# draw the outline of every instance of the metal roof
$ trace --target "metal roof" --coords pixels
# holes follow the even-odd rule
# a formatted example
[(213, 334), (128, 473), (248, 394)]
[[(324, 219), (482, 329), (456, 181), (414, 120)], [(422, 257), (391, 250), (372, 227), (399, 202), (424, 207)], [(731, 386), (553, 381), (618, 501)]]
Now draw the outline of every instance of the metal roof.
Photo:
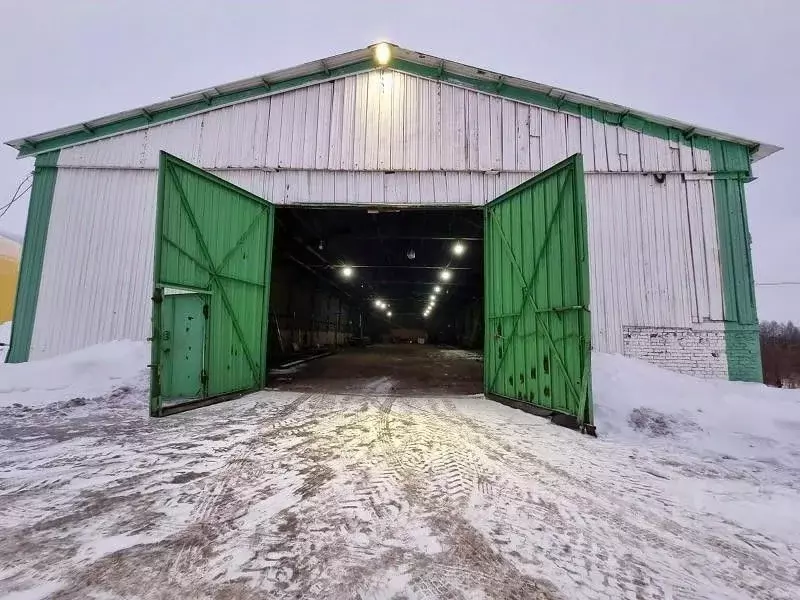
[[(168, 100), (65, 127), (12, 140), (5, 143), (19, 151), (19, 156), (28, 156), (148, 126), (281, 91), (376, 68), (371, 47), (365, 48), (257, 76), (172, 97)], [(388, 67), (396, 70), (418, 72), (423, 76), (440, 79), (467, 87), (473, 87), (499, 95), (522, 100), (527, 93), (555, 108), (566, 106), (588, 107), (616, 117), (618, 122), (631, 118), (679, 131), (687, 136), (703, 136), (747, 146), (755, 162), (782, 149), (781, 147), (701, 127), (666, 117), (654, 115), (593, 97), (475, 67), (392, 45), (392, 61)], [(543, 103), (533, 99), (532, 104)]]

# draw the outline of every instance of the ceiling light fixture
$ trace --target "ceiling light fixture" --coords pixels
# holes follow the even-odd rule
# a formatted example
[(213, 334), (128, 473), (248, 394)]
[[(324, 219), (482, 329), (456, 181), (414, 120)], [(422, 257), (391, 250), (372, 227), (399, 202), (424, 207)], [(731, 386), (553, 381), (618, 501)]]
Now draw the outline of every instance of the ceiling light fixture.
[(443, 281), (448, 281), (451, 279), (452, 273), (447, 269), (445, 269), (440, 272), (440, 279)]
[(353, 268), (349, 266), (344, 266), (341, 271), (343, 277), (348, 278), (350, 278), (353, 274)]
[(439, 293), (440, 293), (442, 289), (441, 286), (438, 285), (434, 287), (434, 292), (438, 294)]
[(452, 248), (452, 252), (457, 256), (459, 256), (463, 255), (466, 249), (466, 247), (463, 243), (459, 241), (454, 244)]
[(386, 315), (388, 316), (386, 317), (390, 317), (392, 316), (392, 312), (391, 311), (387, 311)]

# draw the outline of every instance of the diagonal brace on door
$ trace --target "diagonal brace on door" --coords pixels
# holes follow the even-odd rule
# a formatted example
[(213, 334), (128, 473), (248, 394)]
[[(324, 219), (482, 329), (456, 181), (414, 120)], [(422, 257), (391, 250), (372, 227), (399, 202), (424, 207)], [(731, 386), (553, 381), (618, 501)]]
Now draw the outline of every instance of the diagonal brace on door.
[[(492, 382), (492, 386), (496, 385), (500, 370), (508, 354), (507, 350), (515, 334), (528, 302), (533, 308), (533, 314), (541, 330), (545, 336), (558, 365), (562, 372), (573, 396), (580, 402), (580, 393), (575, 386), (567, 371), (564, 360), (553, 339), (548, 326), (541, 316), (542, 312), (553, 312), (549, 309), (539, 309), (533, 297), (532, 284), (538, 272), (538, 268), (545, 246), (543, 245), (539, 256), (536, 261), (534, 271), (528, 283), (522, 280), (523, 289), (525, 294), (521, 308), (515, 319), (512, 330), (503, 352)], [(508, 246), (507, 251), (512, 252), (502, 231), (502, 226), (497, 223), (504, 241)], [(545, 238), (549, 237), (550, 230), (555, 221), (551, 218)], [(562, 205), (560, 200), (557, 210)]]
[(167, 236), (162, 233), (161, 239), (176, 250), (178, 253), (191, 261), (198, 267), (210, 273), (209, 267), (187, 251), (176, 242)]
[(231, 249), (223, 258), (214, 270), (219, 274), (223, 271), (227, 264), (236, 252), (256, 228), (256, 225), (263, 221), (268, 212), (266, 207), (264, 207), (261, 212), (257, 215), (246, 229), (235, 245)]
[(189, 203), (183, 188), (172, 164), (167, 167), (180, 198), (181, 204), (195, 231), (197, 240), (208, 266), (207, 267), (212, 280), (219, 286), (220, 294), (224, 307), (230, 318), (236, 335), (239, 340), (255, 381), (259, 380), (258, 368), (245, 341), (245, 337), (234, 311), (226, 290), (220, 281), (220, 277), (200, 229), (199, 225)]
[(522, 305), (513, 323), (511, 332), (506, 343), (492, 381), (492, 387), (496, 385), (499, 374), (508, 354), (507, 350), (521, 321), (527, 305), (531, 304), (534, 310), (534, 315), (542, 331), (545, 335), (551, 349), (575, 399), (580, 403), (580, 392), (575, 388), (574, 383), (568, 374), (563, 358), (557, 348), (547, 325), (541, 317), (542, 310), (538, 306), (533, 298), (533, 284), (538, 273), (549, 240), (564, 202), (565, 191), (570, 178), (566, 176), (558, 191), (558, 202), (546, 227), (543, 242), (536, 257), (531, 275), (527, 282), (514, 254), (512, 247), (507, 238), (500, 222), (495, 219), (493, 222), (516, 269), (522, 283), (524, 295)]

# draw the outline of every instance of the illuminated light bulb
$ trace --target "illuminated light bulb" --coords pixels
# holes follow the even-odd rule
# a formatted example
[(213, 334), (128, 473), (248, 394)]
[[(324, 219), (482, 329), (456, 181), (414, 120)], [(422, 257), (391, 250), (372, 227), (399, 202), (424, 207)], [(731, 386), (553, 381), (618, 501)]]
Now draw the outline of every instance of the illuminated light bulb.
[(350, 278), (353, 274), (353, 268), (349, 266), (346, 266), (342, 268), (342, 275), (346, 278)]
[(440, 272), (440, 278), (444, 281), (448, 281), (452, 278), (452, 274), (449, 270), (445, 269)]
[(381, 66), (386, 66), (390, 62), (392, 53), (391, 46), (387, 43), (383, 42), (376, 45), (373, 50), (374, 54), (375, 61)]
[(466, 248), (464, 244), (460, 242), (456, 242), (453, 246), (452, 251), (456, 256), (460, 256), (465, 252)]

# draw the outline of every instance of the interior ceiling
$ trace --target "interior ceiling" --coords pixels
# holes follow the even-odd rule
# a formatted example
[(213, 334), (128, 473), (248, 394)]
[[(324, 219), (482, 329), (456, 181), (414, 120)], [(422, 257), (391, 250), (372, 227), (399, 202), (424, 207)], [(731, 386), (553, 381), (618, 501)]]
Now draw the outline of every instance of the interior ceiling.
[[(314, 209), (291, 207), (278, 207), (276, 243), (273, 260), (301, 263), (348, 294), (366, 303), (379, 298), (389, 303), (395, 320), (405, 326), (418, 321), (435, 286), (443, 286), (435, 312), (440, 314), (447, 308), (482, 296), (483, 211), (476, 209), (374, 209), (358, 208), (336, 209)], [(466, 247), (464, 254), (457, 257), (451, 249), (459, 240)], [(443, 268), (448, 268), (452, 274), (449, 282), (442, 281), (439, 276)], [(343, 277), (343, 266), (351, 266), (354, 272), (350, 278)]]

